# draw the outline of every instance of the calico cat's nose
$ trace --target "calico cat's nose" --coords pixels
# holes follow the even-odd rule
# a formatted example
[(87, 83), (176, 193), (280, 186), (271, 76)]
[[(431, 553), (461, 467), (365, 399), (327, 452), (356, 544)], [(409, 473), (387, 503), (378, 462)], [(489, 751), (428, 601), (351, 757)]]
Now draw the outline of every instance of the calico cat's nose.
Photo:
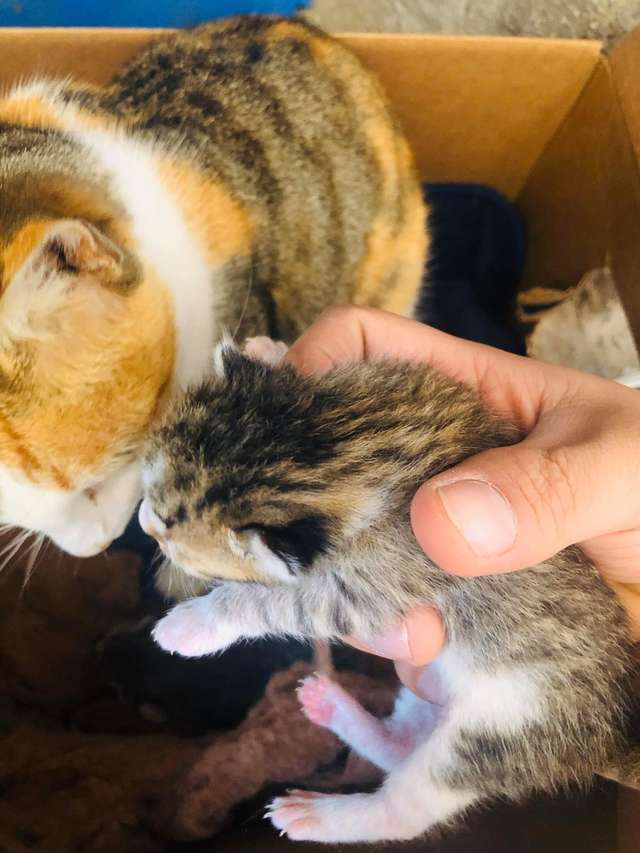
[(141, 503), (138, 514), (138, 518), (140, 525), (145, 532), (150, 536), (161, 542), (166, 538), (166, 526), (153, 510), (145, 499)]

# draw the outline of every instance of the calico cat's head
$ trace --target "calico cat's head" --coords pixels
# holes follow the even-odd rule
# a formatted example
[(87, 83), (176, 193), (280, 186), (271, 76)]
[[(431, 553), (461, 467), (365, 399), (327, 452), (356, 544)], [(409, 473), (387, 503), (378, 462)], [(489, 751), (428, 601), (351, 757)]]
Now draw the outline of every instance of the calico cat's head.
[[(215, 376), (190, 392), (168, 413), (150, 441), (143, 474), (145, 497), (139, 513), (142, 526), (157, 539), (171, 562), (198, 579), (220, 578), (269, 582), (294, 582), (348, 537), (371, 524), (384, 507), (384, 460), (375, 456), (385, 438), (380, 408), (370, 388), (368, 368), (350, 369), (317, 379), (299, 376), (291, 367), (273, 367), (244, 356), (227, 345), (217, 349)], [(385, 384), (378, 368), (378, 385)]]
[(84, 557), (98, 552), (122, 532), (140, 496), (140, 448), (171, 375), (174, 356), (174, 331), (168, 299), (162, 288), (154, 288), (126, 246), (125, 229), (119, 232), (114, 218), (93, 209), (90, 195), (73, 194), (72, 183), (47, 174), (39, 180), (33, 171), (5, 173), (0, 168), (0, 521), (45, 533), (67, 551)]

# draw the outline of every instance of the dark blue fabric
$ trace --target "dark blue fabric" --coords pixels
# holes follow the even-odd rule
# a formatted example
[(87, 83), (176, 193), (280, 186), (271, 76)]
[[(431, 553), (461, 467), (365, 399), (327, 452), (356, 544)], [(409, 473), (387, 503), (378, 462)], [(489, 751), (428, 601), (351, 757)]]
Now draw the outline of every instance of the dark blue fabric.
[(84, 0), (0, 0), (0, 26), (31, 27), (49, 26), (62, 27), (95, 26), (118, 27), (188, 27), (206, 21), (230, 15), (256, 13), (290, 15), (309, 5), (310, 0), (179, 0), (110, 0), (106, 2), (88, 2)]
[(418, 315), (421, 320), (442, 330), (467, 339), (488, 344), (517, 353), (525, 353), (523, 338), (513, 321), (516, 292), (524, 268), (526, 245), (524, 226), (515, 206), (493, 188), (477, 184), (434, 183), (426, 186), (426, 195), (432, 207), (431, 228), (433, 241), (428, 276), (419, 304)]

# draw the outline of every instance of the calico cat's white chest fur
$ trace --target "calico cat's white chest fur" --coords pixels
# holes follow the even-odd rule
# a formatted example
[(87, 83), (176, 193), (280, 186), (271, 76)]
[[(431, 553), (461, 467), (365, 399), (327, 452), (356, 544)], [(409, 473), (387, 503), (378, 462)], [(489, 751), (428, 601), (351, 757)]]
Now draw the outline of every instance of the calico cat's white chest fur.
[(217, 270), (208, 261), (205, 248), (187, 222), (179, 201), (163, 183), (158, 169), (162, 155), (150, 145), (115, 131), (86, 128), (80, 119), (69, 118), (68, 122), (78, 140), (97, 161), (100, 170), (104, 170), (111, 180), (115, 196), (121, 201), (131, 222), (131, 231), (141, 259), (151, 267), (160, 286), (166, 286), (171, 294), (175, 314), (176, 358), (174, 378), (176, 389), (184, 389), (189, 384), (202, 378), (209, 368), (211, 343), (223, 331), (216, 328), (214, 309)]

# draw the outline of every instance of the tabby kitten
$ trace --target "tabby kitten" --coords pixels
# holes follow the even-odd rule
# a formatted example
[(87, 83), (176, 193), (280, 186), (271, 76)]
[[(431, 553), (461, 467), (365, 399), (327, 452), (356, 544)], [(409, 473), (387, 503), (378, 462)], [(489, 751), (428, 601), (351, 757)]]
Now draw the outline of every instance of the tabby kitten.
[(83, 556), (98, 552), (122, 531), (140, 496), (140, 447), (156, 414), (177, 391), (205, 376), (211, 347), (225, 328), (239, 337), (267, 332), (290, 341), (328, 305), (338, 302), (371, 304), (410, 314), (419, 288), (426, 251), (425, 208), (406, 141), (388, 111), (378, 84), (344, 46), (306, 23), (269, 17), (245, 16), (159, 38), (104, 88), (39, 79), (18, 86), (0, 101), (0, 520), (46, 533), (68, 552)]
[(621, 606), (581, 551), (572, 546), (546, 562), (509, 576), (455, 577), (440, 571), (419, 548), (410, 529), (409, 504), (420, 483), (477, 452), (518, 441), (517, 430), (490, 414), (472, 392), (424, 365), (384, 362), (351, 364), (316, 377), (301, 377), (291, 368), (263, 364), (228, 347), (217, 352), (215, 375), (185, 396), (153, 435), (146, 461), (142, 519), (172, 561), (198, 578), (219, 579), (208, 595), (178, 605), (155, 626), (155, 638), (162, 647), (191, 657), (221, 651), (240, 639), (276, 635), (324, 639), (353, 635), (366, 638), (388, 630), (419, 602), (432, 603), (444, 617), (448, 644), (430, 670), (440, 684), (442, 704), (427, 703), (403, 688), (391, 718), (377, 721), (329, 679), (316, 677), (304, 683), (299, 694), (307, 715), (388, 773), (384, 786), (370, 794), (336, 795), (292, 792), (270, 804), (271, 822), (291, 838), (328, 842), (378, 841), (410, 838), (451, 820), (470, 807), (497, 796), (519, 800), (534, 791), (550, 791), (573, 782), (588, 783), (595, 772), (631, 766), (627, 730), (628, 629)]

